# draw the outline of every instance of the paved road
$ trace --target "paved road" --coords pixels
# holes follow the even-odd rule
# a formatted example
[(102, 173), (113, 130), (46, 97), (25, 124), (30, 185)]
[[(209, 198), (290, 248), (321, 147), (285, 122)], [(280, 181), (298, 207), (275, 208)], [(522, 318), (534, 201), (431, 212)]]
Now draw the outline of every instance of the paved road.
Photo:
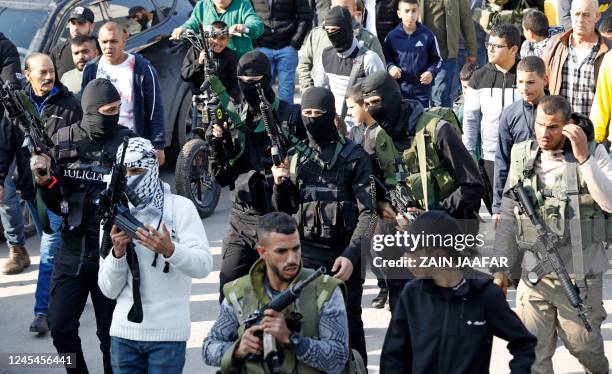
[[(29, 333), (28, 328), (32, 318), (35, 286), (38, 272), (38, 258), (39, 244), (37, 239), (31, 238), (26, 242), (33, 264), (22, 274), (10, 276), (0, 275), (0, 352), (55, 352), (49, 335), (39, 337)], [(215, 373), (214, 368), (204, 366), (201, 359), (201, 344), (218, 313), (218, 271), (214, 271), (207, 278), (194, 281), (191, 298), (191, 337), (187, 344), (187, 360), (184, 373)], [(377, 293), (375, 280), (366, 280), (363, 300), (364, 310), (363, 314), (371, 373), (379, 373), (378, 366), (383, 339), (390, 317), (389, 311), (369, 308), (370, 301)], [(214, 258), (214, 268), (219, 270), (221, 258), (220, 254), (221, 242), (227, 225), (229, 210), (228, 193), (224, 189), (219, 206), (212, 216), (203, 221), (206, 229)], [(95, 332), (95, 322), (91, 302), (88, 301), (81, 322), (81, 337), (90, 373), (101, 374), (101, 357)], [(560, 342), (554, 360), (556, 373), (578, 373), (583, 372), (577, 360), (570, 356)], [(503, 341), (495, 339), (491, 367), (491, 373), (507, 373), (509, 357)], [(612, 359), (612, 316), (608, 315), (608, 319), (603, 326), (607, 358)], [(605, 309), (612, 312), (612, 277), (609, 272), (604, 284)], [(63, 370), (19, 369), (8, 370), (0, 368), (0, 373), (61, 373)], [(8, 252), (5, 243), (0, 243), (0, 267), (6, 260)], [(514, 306), (514, 290), (509, 293), (510, 306)], [(162, 175), (172, 184), (172, 175), (166, 171)]]

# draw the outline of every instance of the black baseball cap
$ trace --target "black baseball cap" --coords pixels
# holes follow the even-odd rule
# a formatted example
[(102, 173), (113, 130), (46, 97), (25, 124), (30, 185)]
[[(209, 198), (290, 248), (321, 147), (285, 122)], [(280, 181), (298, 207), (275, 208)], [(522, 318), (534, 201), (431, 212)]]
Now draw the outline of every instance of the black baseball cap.
[(76, 19), (79, 21), (84, 22), (94, 23), (94, 13), (88, 8), (79, 6), (79, 7), (74, 8), (71, 13), (70, 16), (69, 20)]

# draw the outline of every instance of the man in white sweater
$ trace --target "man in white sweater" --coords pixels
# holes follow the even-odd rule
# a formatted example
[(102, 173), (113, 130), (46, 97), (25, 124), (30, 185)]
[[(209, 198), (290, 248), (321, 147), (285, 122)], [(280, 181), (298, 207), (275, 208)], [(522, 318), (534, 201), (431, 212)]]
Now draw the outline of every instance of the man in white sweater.
[[(139, 220), (145, 224), (146, 230), (139, 228), (134, 240), (114, 226), (111, 232), (113, 247), (111, 253), (101, 262), (98, 279), (99, 286), (103, 294), (109, 298), (117, 300), (110, 331), (111, 339), (111, 360), (114, 373), (127, 373), (152, 371), (167, 373), (181, 373), (185, 362), (186, 343), (190, 334), (190, 316), (189, 301), (192, 279), (206, 277), (212, 269), (212, 260), (205, 230), (193, 203), (184, 197), (172, 194), (168, 185), (159, 178), (158, 162), (154, 148), (148, 139), (141, 138), (131, 138), (124, 158), (127, 169), (127, 192), (130, 211)], [(126, 252), (131, 245), (138, 258), (138, 267), (140, 274), (140, 294), (142, 303), (143, 319), (139, 324), (127, 320), (133, 304), (133, 280)], [(165, 266), (156, 266), (158, 261), (163, 261)], [(122, 146), (117, 154), (122, 155)]]

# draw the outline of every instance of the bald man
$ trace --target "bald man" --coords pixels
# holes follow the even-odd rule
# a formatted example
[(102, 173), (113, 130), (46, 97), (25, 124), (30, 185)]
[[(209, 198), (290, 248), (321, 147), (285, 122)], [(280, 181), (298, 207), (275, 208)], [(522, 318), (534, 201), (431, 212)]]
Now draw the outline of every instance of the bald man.
[[(307, 88), (314, 86), (314, 77), (316, 77), (316, 68), (319, 64), (324, 49), (332, 46), (326, 32), (321, 25), (311, 30), (306, 38), (299, 52), (299, 62), (297, 68), (300, 88), (303, 93)], [(374, 35), (361, 26), (354, 18), (356, 10), (355, 0), (331, 0), (331, 6), (341, 6), (347, 9), (353, 18), (352, 20), (353, 32), (359, 43), (376, 53), (384, 63), (385, 62), (381, 44), (375, 35)]]
[(595, 25), (600, 17), (597, 0), (573, 0), (570, 12), (572, 28), (563, 34), (559, 34), (552, 37), (542, 57), (547, 67), (548, 87), (551, 95), (562, 95), (570, 102), (573, 111), (589, 116), (594, 96), (594, 91), (600, 67), (604, 56), (612, 46), (612, 41), (601, 36)]
[(119, 124), (132, 130), (139, 136), (150, 140), (156, 151), (161, 167), (165, 160), (164, 150), (166, 137), (164, 122), (164, 113), (161, 90), (158, 76), (155, 68), (149, 61), (140, 55), (126, 52), (125, 47), (128, 36), (127, 32), (118, 24), (114, 22), (108, 22), (101, 27), (98, 33), (98, 41), (103, 55), (84, 67), (82, 89), (91, 81), (97, 78), (103, 78), (111, 81), (121, 96), (121, 105), (119, 119)]

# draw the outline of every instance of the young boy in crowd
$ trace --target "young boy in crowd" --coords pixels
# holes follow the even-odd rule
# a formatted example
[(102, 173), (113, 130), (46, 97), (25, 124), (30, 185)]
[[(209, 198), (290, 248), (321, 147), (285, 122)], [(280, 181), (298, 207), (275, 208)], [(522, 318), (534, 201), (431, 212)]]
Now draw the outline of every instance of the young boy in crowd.
[(249, 0), (212, 0), (210, 1), (201, 1), (197, 2), (189, 19), (181, 26), (173, 30), (170, 40), (179, 40), (182, 34), (188, 29), (198, 33), (198, 24), (209, 25), (216, 21), (223, 21), (229, 28), (230, 40), (228, 46), (236, 55), (237, 60), (253, 48), (252, 40), (256, 39), (264, 33), (264, 24), (260, 17), (257, 16)]
[(399, 0), (397, 13), (402, 22), (386, 36), (383, 48), (389, 74), (398, 81), (404, 99), (410, 98), (418, 100), (425, 108), (429, 108), (433, 81), (441, 67), (441, 58), (438, 43), (433, 32), (418, 21), (419, 15), (419, 0)]
[[(234, 52), (227, 47), (230, 40), (227, 25), (221, 21), (216, 21), (212, 23), (212, 37), (207, 40), (213, 53), (213, 63), (215, 67), (217, 76), (234, 102), (239, 102), (241, 95), (237, 75), (237, 64), (238, 60)], [(192, 45), (185, 56), (181, 72), (181, 76), (183, 80), (189, 82), (193, 93), (197, 93), (204, 80), (204, 72), (206, 61), (206, 51), (197, 52)]]
[(462, 256), (451, 244), (430, 239), (435, 236), (460, 238), (464, 234), (456, 220), (443, 211), (432, 210), (421, 214), (406, 228), (409, 236), (428, 236), (428, 240), (419, 240), (422, 245), (409, 250), (405, 255), (416, 265), (409, 267), (416, 279), (406, 284), (394, 309), (382, 349), (380, 373), (485, 373), (489, 371), (493, 336), (506, 340), (508, 349), (513, 357), (509, 364), (511, 373), (529, 373), (535, 358), (536, 337), (530, 334), (516, 314), (511, 310), (501, 289), (494, 284), (491, 279), (473, 275), (471, 269), (452, 266), (419, 267), (424, 257), (427, 264), (431, 259), (441, 263), (458, 259)]
[(537, 10), (530, 10), (523, 16), (522, 25), (523, 34), (526, 40), (522, 44), (520, 51), (520, 57), (524, 58), (528, 56), (534, 56), (541, 57), (544, 50), (547, 46), (550, 39), (548, 19), (544, 13)]
[(467, 89), (469, 81), (474, 73), (479, 67), (479, 66), (475, 64), (465, 63), (460, 71), (459, 75), (462, 91), (462, 95), (458, 97), (453, 106), (453, 110), (459, 121), (462, 125), (463, 120), (464, 98), (465, 93)]

